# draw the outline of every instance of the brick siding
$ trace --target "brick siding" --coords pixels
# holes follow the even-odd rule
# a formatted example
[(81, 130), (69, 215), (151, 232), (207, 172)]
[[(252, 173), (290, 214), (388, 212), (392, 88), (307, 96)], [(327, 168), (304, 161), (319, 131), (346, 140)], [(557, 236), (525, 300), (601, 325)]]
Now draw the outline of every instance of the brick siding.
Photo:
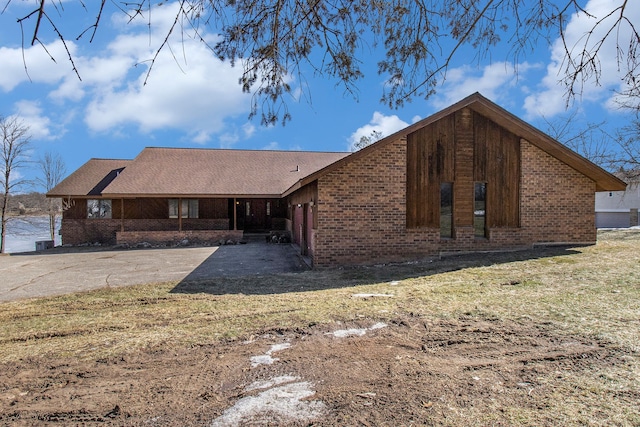
[[(123, 220), (117, 219), (73, 219), (63, 218), (61, 226), (62, 243), (75, 245), (89, 243), (115, 244), (117, 240), (116, 233), (124, 229), (125, 233), (139, 231), (150, 232), (154, 231), (161, 232), (165, 231), (178, 232), (179, 226), (177, 219), (127, 219)], [(229, 231), (229, 219), (185, 219), (182, 220), (183, 232), (198, 230), (203, 231)], [(216, 238), (214, 241), (220, 240)]]
[(234, 242), (239, 242), (243, 237), (243, 230), (188, 230), (186, 231), (128, 231), (122, 232), (118, 231), (116, 234), (117, 238), (116, 242), (119, 244), (129, 244), (131, 245), (142, 242), (147, 242), (151, 244), (163, 244), (172, 245), (177, 244), (186, 239), (191, 243), (200, 243), (217, 244), (222, 241), (226, 242), (230, 240)]
[(521, 228), (526, 241), (530, 243), (592, 243), (596, 241), (595, 213), (595, 182), (524, 140), (521, 142), (522, 158), (521, 201)]
[(318, 179), (318, 224), (314, 234), (315, 246), (313, 261), (315, 266), (323, 266), (400, 261), (424, 258), (451, 251), (472, 251), (497, 250), (529, 247), (537, 243), (594, 243), (596, 239), (594, 205), (596, 183), (526, 141), (521, 142), (520, 227), (491, 228), (487, 238), (475, 238), (473, 227), (457, 227), (453, 239), (440, 239), (440, 229), (428, 228), (406, 229), (406, 140), (398, 140), (378, 148)]
[(120, 230), (121, 226), (121, 221), (117, 219), (71, 219), (63, 218), (61, 224), (60, 232), (63, 244), (68, 244), (75, 245), (87, 243), (115, 244), (116, 240), (116, 232)]

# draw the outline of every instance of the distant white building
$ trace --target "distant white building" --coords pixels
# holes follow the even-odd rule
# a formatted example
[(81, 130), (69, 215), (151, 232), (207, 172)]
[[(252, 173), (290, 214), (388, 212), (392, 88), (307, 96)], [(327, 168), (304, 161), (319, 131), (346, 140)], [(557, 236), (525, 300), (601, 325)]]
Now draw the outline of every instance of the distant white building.
[(628, 183), (626, 191), (597, 192), (595, 198), (596, 224), (596, 228), (622, 228), (640, 225), (640, 219), (638, 213), (640, 206), (640, 181), (637, 177), (636, 179)]

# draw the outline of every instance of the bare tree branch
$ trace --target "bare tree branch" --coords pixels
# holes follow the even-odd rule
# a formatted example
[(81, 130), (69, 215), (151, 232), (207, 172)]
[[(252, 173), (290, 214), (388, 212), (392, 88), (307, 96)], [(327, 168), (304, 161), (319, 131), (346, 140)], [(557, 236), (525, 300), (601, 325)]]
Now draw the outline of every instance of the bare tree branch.
[(27, 159), (26, 155), (30, 145), (30, 141), (29, 128), (25, 125), (16, 117), (12, 117), (6, 118), (0, 115), (0, 136), (2, 139), (0, 149), (0, 191), (2, 191), (1, 197), (0, 216), (0, 253), (4, 253), (4, 248), (6, 232), (7, 216), (7, 205), (10, 194), (15, 190), (27, 184), (27, 180), (14, 177), (16, 172), (27, 165)]
[[(155, 53), (147, 62), (146, 82), (162, 50), (168, 49), (173, 56), (172, 37), (180, 33), (206, 43), (202, 35), (206, 29), (220, 35), (219, 41), (210, 48), (217, 57), (241, 68), (243, 76), (238, 80), (242, 90), (252, 94), (251, 116), (260, 114), (265, 125), (290, 119), (286, 101), (293, 95), (292, 76), (305, 76), (310, 71), (334, 79), (345, 92), (357, 98), (359, 81), (364, 77), (362, 65), (371, 61), (371, 53), (377, 54), (378, 72), (385, 80), (381, 101), (395, 109), (417, 97), (428, 98), (445, 79), (454, 59), (470, 53), (467, 63), (496, 55), (494, 47), (502, 43), (510, 47), (502, 55), (516, 64), (535, 49), (540, 41), (547, 43), (559, 37), (565, 54), (560, 78), (565, 85), (567, 102), (582, 93), (585, 83), (602, 83), (602, 59), (606, 49), (613, 45), (618, 68), (625, 86), (620, 92), (626, 97), (625, 107), (640, 108), (640, 57), (640, 34), (631, 17), (629, 0), (616, 0), (602, 16), (592, 16), (575, 0), (403, 0), (178, 0), (175, 19), (155, 48)], [(79, 73), (61, 30), (64, 20), (64, 11), (60, 3), (60, 18), (54, 21), (46, 8), (57, 6), (55, 1), (37, 0), (35, 9), (17, 21), (23, 31), (27, 22), (33, 22), (31, 44), (41, 43), (40, 35), (48, 29), (63, 42), (68, 58), (79, 78)], [(111, 10), (122, 10), (131, 20), (142, 16), (151, 23), (151, 13), (162, 1), (139, 0), (120, 2), (102, 0), (90, 5), (95, 16), (92, 24), (81, 32), (77, 39), (91, 31), (89, 43), (93, 41), (104, 15)], [(568, 36), (567, 25), (577, 13), (593, 21), (587, 33), (577, 41)], [(307, 100), (311, 98), (303, 86)]]
[[(66, 173), (66, 167), (62, 157), (58, 154), (47, 152), (39, 159), (37, 163), (40, 174), (36, 180), (37, 183), (46, 193), (53, 189), (56, 185), (62, 181)], [(55, 230), (56, 220), (61, 208), (61, 203), (56, 199), (46, 198), (46, 211), (49, 218), (49, 223), (50, 239), (55, 241)]]

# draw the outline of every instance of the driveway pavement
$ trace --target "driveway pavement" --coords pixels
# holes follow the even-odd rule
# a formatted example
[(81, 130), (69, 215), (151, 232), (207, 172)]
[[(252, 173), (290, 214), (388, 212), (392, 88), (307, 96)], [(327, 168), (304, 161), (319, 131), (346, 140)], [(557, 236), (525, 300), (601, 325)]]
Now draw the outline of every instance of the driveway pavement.
[(61, 251), (57, 248), (49, 251), (0, 256), (0, 301), (8, 301), (34, 297), (50, 296), (102, 288), (161, 282), (206, 280), (207, 278), (241, 276), (300, 271), (306, 268), (292, 245), (274, 245), (254, 241), (246, 244), (215, 247), (192, 247), (157, 249), (113, 250), (82, 248)]

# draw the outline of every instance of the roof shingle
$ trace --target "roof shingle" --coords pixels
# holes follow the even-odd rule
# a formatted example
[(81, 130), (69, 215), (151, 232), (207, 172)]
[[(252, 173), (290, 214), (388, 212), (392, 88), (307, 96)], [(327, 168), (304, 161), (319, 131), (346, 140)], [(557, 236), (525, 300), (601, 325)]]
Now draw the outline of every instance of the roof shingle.
[(47, 193), (47, 197), (92, 196), (99, 196), (103, 189), (117, 177), (119, 173), (131, 162), (130, 160), (112, 159), (94, 159), (88, 161), (78, 169)]
[[(103, 197), (187, 197), (192, 196), (225, 197), (241, 196), (250, 197), (278, 197), (303, 177), (315, 172), (350, 154), (345, 152), (340, 153), (318, 152), (174, 148), (151, 148), (144, 149), (135, 159), (112, 164), (127, 166), (116, 176), (100, 189)], [(111, 172), (109, 160), (101, 162), (97, 159), (92, 159), (50, 192), (49, 196), (88, 195)]]

